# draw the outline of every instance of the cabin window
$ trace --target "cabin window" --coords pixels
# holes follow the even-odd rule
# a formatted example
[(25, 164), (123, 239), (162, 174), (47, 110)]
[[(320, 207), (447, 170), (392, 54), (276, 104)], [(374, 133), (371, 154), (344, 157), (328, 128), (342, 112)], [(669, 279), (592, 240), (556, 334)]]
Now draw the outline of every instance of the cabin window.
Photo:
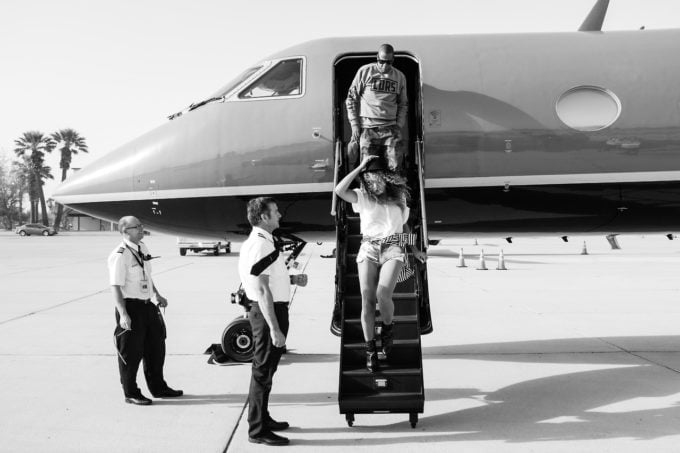
[(566, 91), (559, 99), (556, 104), (556, 113), (560, 120), (570, 128), (580, 131), (597, 131), (607, 128), (617, 120), (621, 112), (621, 103), (617, 96), (609, 90), (593, 86), (579, 86)]
[(265, 98), (300, 95), (302, 91), (302, 59), (293, 59), (281, 61), (275, 65), (268, 71), (239, 94), (239, 98), (244, 99)]
[(213, 95), (210, 98), (221, 97), (228, 95), (232, 91), (239, 85), (244, 82), (254, 74), (262, 68), (262, 66), (255, 66), (248, 69), (219, 90)]

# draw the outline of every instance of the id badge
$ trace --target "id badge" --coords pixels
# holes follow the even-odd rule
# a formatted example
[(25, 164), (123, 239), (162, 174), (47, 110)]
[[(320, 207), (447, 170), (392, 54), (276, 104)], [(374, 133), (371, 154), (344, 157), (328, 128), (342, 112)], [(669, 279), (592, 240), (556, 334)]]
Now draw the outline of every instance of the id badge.
[(148, 294), (149, 292), (149, 284), (148, 280), (144, 278), (140, 282), (140, 288), (143, 293)]

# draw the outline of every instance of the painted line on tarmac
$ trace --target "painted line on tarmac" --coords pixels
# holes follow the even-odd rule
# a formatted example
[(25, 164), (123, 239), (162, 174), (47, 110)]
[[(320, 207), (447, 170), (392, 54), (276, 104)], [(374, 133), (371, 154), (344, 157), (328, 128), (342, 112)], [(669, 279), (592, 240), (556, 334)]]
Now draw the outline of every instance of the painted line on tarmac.
[(235, 435), (237, 429), (240, 423), (243, 418), (244, 413), (248, 403), (247, 398), (245, 402), (241, 412), (233, 429), (230, 435), (226, 445), (222, 453), (227, 453)]
[[(12, 318), (6, 320), (0, 321), (0, 326), (7, 323), (28, 317), (37, 314), (52, 310), (71, 303), (80, 301), (99, 294), (110, 291), (110, 288), (107, 288), (73, 299), (54, 305), (38, 310), (31, 312)], [(160, 275), (167, 272), (183, 267), (193, 264), (192, 261), (188, 263), (182, 264), (156, 273), (156, 275)]]
[(69, 266), (76, 264), (81, 264), (93, 262), (101, 262), (101, 259), (92, 260), (94, 259), (87, 259), (89, 260), (78, 261), (59, 264), (55, 265), (40, 267), (32, 267), (12, 272), (5, 274), (0, 274), (1, 277), (10, 276), (29, 272), (33, 272)]
[(667, 351), (631, 351), (626, 349), (611, 342), (605, 340), (601, 338), (597, 339), (601, 341), (626, 353), (638, 358), (648, 363), (659, 366), (675, 373), (680, 373), (680, 370), (669, 366), (659, 362), (645, 357), (639, 354), (647, 352), (653, 353), (656, 352), (669, 352)]

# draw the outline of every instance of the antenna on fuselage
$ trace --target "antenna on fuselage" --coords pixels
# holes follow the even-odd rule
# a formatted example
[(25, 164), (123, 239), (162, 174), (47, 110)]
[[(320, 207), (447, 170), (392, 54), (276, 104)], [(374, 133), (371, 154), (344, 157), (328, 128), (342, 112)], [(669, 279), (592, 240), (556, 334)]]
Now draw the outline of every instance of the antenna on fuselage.
[(609, 2), (609, 0), (598, 0), (591, 10), (587, 17), (581, 25), (578, 31), (601, 31), (604, 19), (606, 15)]

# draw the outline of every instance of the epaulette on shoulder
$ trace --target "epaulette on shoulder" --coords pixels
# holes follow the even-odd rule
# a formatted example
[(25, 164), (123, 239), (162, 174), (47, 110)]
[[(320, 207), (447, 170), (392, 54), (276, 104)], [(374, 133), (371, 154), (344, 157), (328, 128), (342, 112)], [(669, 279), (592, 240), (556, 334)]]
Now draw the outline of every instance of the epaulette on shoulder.
[(260, 238), (267, 239), (266, 236), (261, 233), (257, 233)]
[(120, 247), (117, 251), (116, 253), (120, 253), (120, 254), (124, 253), (125, 249), (125, 247)]

